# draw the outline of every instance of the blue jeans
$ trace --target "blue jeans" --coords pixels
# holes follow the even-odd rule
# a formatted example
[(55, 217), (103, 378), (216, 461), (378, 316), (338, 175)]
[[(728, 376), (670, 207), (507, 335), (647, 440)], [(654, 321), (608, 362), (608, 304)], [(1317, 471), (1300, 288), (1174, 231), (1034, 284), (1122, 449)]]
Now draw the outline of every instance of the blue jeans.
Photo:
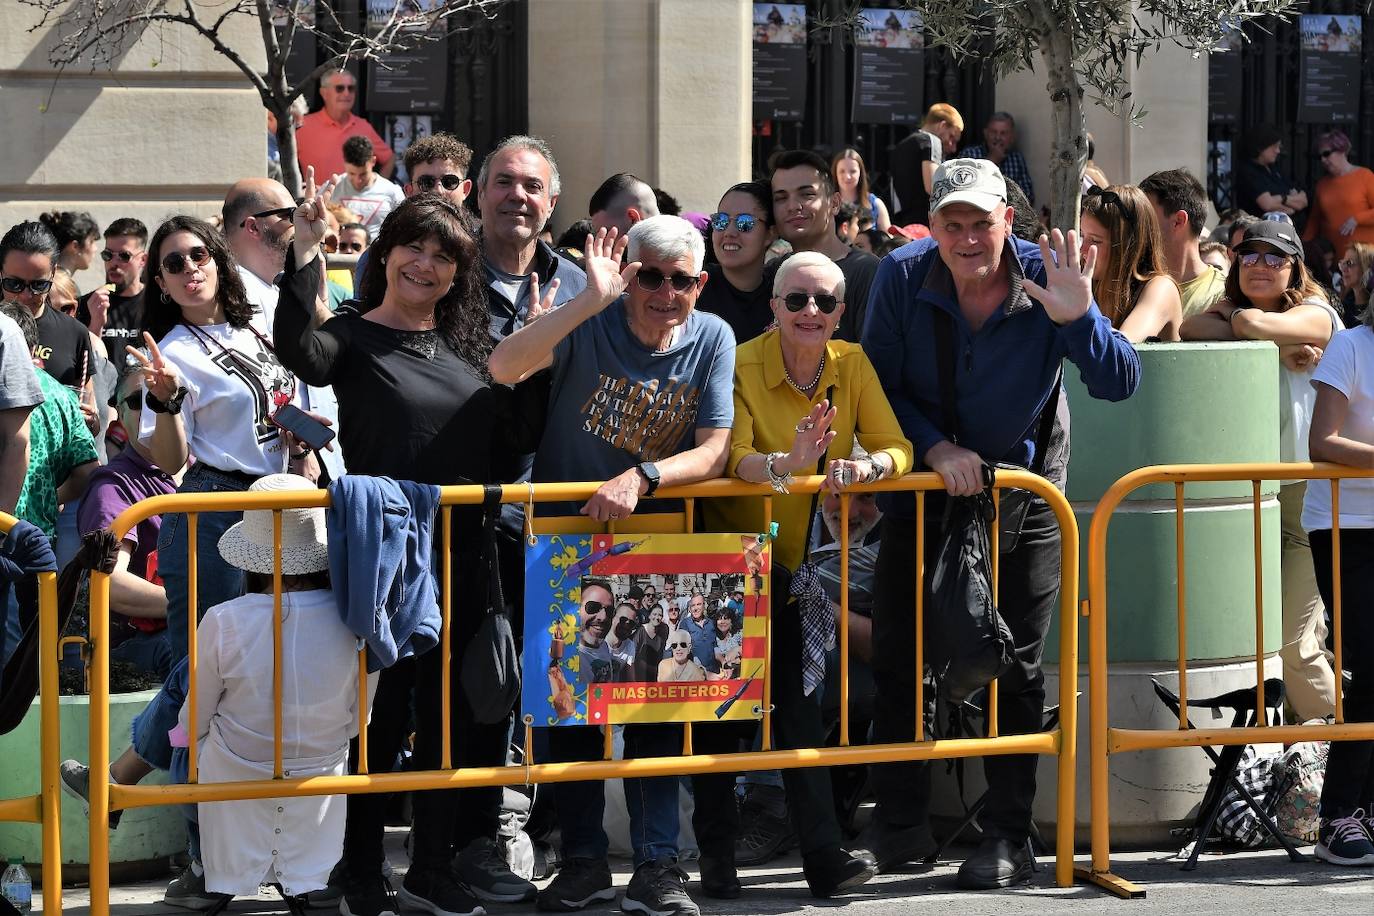
[[(167, 597), (167, 631), (173, 662), (184, 658), (188, 651), (189, 576), (188, 519), (184, 514), (171, 513), (163, 515), (158, 541), (158, 571), (163, 580)], [(219, 539), (228, 528), (241, 519), (242, 512), (206, 512), (198, 515), (198, 582), (197, 619), (201, 619), (208, 608), (240, 596), (243, 591), (243, 572), (223, 561), (218, 549)], [(198, 462), (187, 472), (178, 493), (244, 492), (248, 484)]]
[(120, 661), (132, 665), (142, 671), (165, 679), (178, 659), (174, 658), (171, 642), (165, 630), (154, 633), (141, 633), (127, 638), (112, 649), (110, 653), (110, 661)]
[[(630, 839), (635, 867), (661, 857), (676, 858), (678, 851), (679, 822), (678, 777), (627, 778), (623, 781), (630, 826)], [(553, 785), (562, 838), (563, 860), (576, 857), (605, 861), (608, 853), (608, 841), (603, 828), (605, 789), (603, 782), (560, 782)], [(625, 726), (625, 758), (675, 756), (681, 754), (682, 736), (681, 726), (662, 724), (640, 724)], [(602, 731), (589, 725), (549, 729), (550, 760), (559, 762), (602, 759)]]
[[(189, 664), (183, 656), (175, 665), (164, 679), (163, 687), (131, 724), (131, 746), (138, 757), (145, 763), (157, 769), (168, 771), (173, 783), (186, 783), (189, 771), (189, 756), (186, 748), (172, 748), (168, 732), (175, 727), (189, 688)], [(193, 804), (178, 805), (187, 822), (189, 856), (201, 862), (197, 812), (197, 806)]]

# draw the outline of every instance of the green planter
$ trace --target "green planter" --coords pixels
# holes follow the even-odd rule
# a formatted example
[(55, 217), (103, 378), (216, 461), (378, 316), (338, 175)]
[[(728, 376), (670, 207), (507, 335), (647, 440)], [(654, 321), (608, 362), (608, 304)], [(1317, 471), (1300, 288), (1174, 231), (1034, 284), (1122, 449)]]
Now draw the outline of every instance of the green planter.
[[(168, 856), (185, 849), (184, 819), (173, 806), (134, 809), (124, 814), (118, 829), (110, 833), (111, 877), (118, 880), (154, 877), (168, 872)], [(39, 705), (36, 699), (20, 726), (0, 739), (0, 799), (36, 795), (39, 791)], [(61, 825), (63, 883), (83, 883), (87, 880), (88, 824), (80, 802), (63, 793)], [(61, 757), (88, 761), (88, 697), (64, 695), (59, 702)], [(0, 822), (0, 856), (22, 856), (36, 883), (41, 882), (41, 827), (37, 824)], [(156, 690), (110, 696), (110, 755), (112, 760), (128, 747), (132, 721), (155, 695)], [(165, 782), (166, 774), (158, 770), (144, 781), (145, 785)]]

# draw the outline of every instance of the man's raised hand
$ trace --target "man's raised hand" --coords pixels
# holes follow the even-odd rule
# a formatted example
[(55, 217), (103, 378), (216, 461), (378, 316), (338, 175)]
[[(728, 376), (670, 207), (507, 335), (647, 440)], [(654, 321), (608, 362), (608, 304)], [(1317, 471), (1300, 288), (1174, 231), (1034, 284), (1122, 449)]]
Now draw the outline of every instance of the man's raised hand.
[(1040, 302), (1048, 316), (1058, 325), (1065, 325), (1085, 315), (1092, 304), (1092, 277), (1098, 254), (1096, 246), (1091, 246), (1084, 257), (1078, 234), (1074, 229), (1066, 234), (1055, 228), (1050, 236), (1040, 235), (1039, 244), (1046, 274), (1046, 283), (1043, 288), (1028, 278), (1022, 279), (1022, 285), (1028, 295)]

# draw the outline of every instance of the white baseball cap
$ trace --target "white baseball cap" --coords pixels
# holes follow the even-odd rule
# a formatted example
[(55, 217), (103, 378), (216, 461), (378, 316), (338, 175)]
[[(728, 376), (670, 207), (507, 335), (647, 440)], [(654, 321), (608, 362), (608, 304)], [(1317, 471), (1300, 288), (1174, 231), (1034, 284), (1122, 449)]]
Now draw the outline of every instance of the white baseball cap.
[(1006, 181), (997, 165), (986, 159), (958, 158), (944, 161), (936, 170), (933, 179), (929, 210), (931, 214), (946, 206), (958, 203), (969, 205), (990, 213), (1000, 203), (1005, 203), (1007, 199)]

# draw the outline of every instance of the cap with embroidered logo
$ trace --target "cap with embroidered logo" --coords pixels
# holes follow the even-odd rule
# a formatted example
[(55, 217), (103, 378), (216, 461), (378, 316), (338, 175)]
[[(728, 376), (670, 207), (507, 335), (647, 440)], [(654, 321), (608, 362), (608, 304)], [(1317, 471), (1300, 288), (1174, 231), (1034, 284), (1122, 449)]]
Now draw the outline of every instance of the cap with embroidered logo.
[(930, 213), (933, 214), (941, 208), (958, 203), (972, 206), (989, 213), (1000, 203), (1005, 203), (1007, 199), (1006, 180), (997, 165), (985, 159), (957, 158), (943, 162), (934, 173), (930, 198)]

